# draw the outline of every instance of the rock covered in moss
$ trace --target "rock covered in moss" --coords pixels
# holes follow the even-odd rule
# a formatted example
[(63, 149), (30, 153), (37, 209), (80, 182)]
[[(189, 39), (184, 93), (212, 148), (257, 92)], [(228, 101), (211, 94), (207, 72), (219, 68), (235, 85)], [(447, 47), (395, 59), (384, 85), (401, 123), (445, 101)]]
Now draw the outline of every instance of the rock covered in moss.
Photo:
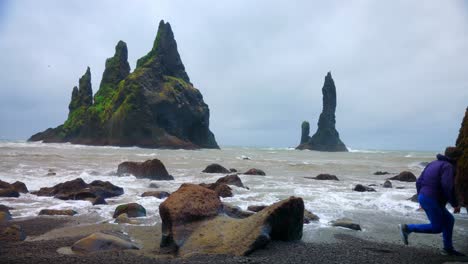
[(322, 89), (323, 99), (323, 109), (318, 122), (318, 128), (315, 134), (311, 138), (309, 135), (309, 123), (305, 121), (302, 124), (302, 132), (300, 144), (296, 149), (301, 149), (299, 150), (307, 149), (320, 151), (341, 152), (346, 152), (348, 151), (345, 145), (341, 140), (335, 126), (336, 121), (335, 118), (335, 114), (337, 102), (336, 97), (336, 89), (335, 84), (330, 72), (325, 76), (325, 81)]
[(153, 180), (174, 180), (173, 176), (170, 175), (164, 165), (160, 160), (156, 159), (151, 159), (153, 160), (148, 160), (144, 162), (134, 162), (128, 161), (120, 163), (118, 166), (117, 175), (131, 174), (138, 178), (147, 178)]
[(51, 128), (32, 136), (29, 140), (33, 141), (54, 142), (70, 142), (76, 144), (99, 145), (134, 146), (157, 148), (184, 148), (188, 149), (203, 148), (218, 148), (214, 135), (209, 129), (209, 110), (199, 90), (194, 87), (189, 78), (180, 57), (170, 24), (161, 21), (153, 47), (149, 53), (138, 60), (136, 69), (131, 74), (127, 59), (127, 45), (121, 41), (116, 46), (115, 55), (106, 61), (106, 66), (100, 86), (93, 100), (92, 96), (91, 75), (89, 67), (79, 82), (79, 87), (73, 88), (72, 99), (69, 106), (70, 113), (64, 124), (56, 128)]
[(460, 197), (460, 201), (465, 205), (468, 205), (468, 106), (467, 108), (461, 126), (458, 137), (456, 143), (456, 147), (462, 151), (462, 155), (457, 163), (456, 176), (456, 187)]

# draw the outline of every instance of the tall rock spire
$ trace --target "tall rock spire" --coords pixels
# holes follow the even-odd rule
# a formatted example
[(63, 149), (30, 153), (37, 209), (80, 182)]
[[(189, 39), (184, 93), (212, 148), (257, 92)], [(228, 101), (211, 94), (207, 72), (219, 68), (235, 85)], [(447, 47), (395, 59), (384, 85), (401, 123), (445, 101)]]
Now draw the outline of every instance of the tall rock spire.
[(335, 127), (336, 120), (335, 119), (335, 113), (337, 104), (336, 95), (336, 89), (335, 84), (330, 72), (327, 72), (322, 90), (323, 98), (323, 108), (319, 118), (317, 132), (311, 137), (309, 137), (308, 130), (304, 126), (304, 122), (302, 125), (302, 131), (301, 142), (297, 149), (307, 149), (321, 151), (330, 151), (335, 152), (344, 151), (344, 152), (348, 151), (344, 143), (340, 140), (339, 135)]
[(170, 24), (161, 20), (158, 28), (158, 32), (151, 51), (145, 56), (141, 58), (137, 61), (137, 67), (152, 67), (158, 69), (163, 75), (176, 77), (181, 79), (190, 84), (190, 80), (186, 72), (178, 51), (176, 42)]
[(91, 106), (93, 101), (92, 97), (92, 93), (91, 78), (90, 68), (88, 67), (86, 72), (85, 73), (79, 80), (79, 87), (74, 86), (76, 87), (73, 88), (71, 100), (69, 106), (69, 114), (70, 114), (77, 109), (81, 107), (83, 107), (87, 108)]

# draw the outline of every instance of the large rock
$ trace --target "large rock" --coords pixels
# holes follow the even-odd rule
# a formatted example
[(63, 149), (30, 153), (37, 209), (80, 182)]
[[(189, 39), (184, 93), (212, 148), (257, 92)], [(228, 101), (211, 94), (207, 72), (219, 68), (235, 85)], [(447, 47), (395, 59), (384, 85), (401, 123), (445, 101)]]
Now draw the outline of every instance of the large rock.
[(138, 178), (147, 178), (153, 180), (174, 180), (173, 176), (169, 175), (169, 174), (164, 165), (161, 161), (157, 159), (149, 160), (143, 162), (134, 162), (128, 161), (120, 163), (118, 166), (117, 175), (131, 174)]
[(301, 149), (299, 150), (307, 149), (321, 151), (342, 152), (346, 152), (348, 151), (344, 143), (340, 140), (339, 135), (335, 127), (336, 120), (335, 119), (335, 112), (337, 103), (336, 98), (336, 88), (330, 72), (325, 76), (325, 81), (322, 89), (323, 99), (323, 109), (318, 122), (318, 128), (315, 134), (311, 138), (309, 135), (309, 122), (302, 122), (302, 132), (300, 144), (296, 149)]
[(468, 206), (468, 106), (467, 108), (461, 126), (458, 137), (456, 143), (456, 147), (462, 151), (462, 155), (457, 163), (456, 176), (456, 187), (458, 191), (460, 198), (461, 204)]
[(129, 204), (124, 204), (117, 206), (114, 212), (113, 217), (113, 218), (117, 218), (119, 215), (123, 214), (127, 214), (128, 217), (142, 217), (146, 216), (146, 209), (141, 205), (137, 203), (127, 203)]
[(336, 177), (338, 176), (327, 174), (320, 174), (315, 177), (303, 177), (307, 179), (324, 180), (331, 180), (338, 181), (340, 180)]
[(407, 182), (416, 182), (417, 179), (415, 175), (411, 172), (407, 171), (404, 171), (399, 174), (393, 177), (387, 179), (390, 180), (395, 180)]
[(113, 235), (98, 232), (90, 235), (74, 243), (71, 248), (73, 251), (81, 253), (90, 253), (98, 251), (113, 250), (139, 249), (138, 246), (133, 243), (128, 239), (121, 237)]
[(59, 215), (60, 216), (72, 216), (76, 214), (77, 214), (77, 212), (73, 210), (69, 209), (68, 210), (64, 210), (46, 209), (42, 209), (39, 213), (39, 215), (44, 215), (55, 216)]
[(40, 196), (53, 196), (56, 198), (64, 200), (92, 200), (98, 198), (98, 197), (107, 198), (118, 196), (124, 194), (123, 188), (114, 185), (109, 182), (96, 180), (88, 184), (84, 182), (81, 178), (77, 178), (77, 179), (58, 184), (52, 187), (44, 187), (37, 191), (30, 193)]
[(237, 174), (231, 174), (233, 175), (228, 175), (218, 179), (216, 182), (218, 184), (224, 184), (231, 185), (243, 188), (246, 188), (242, 182), (240, 178)]
[(26, 187), (25, 183), (18, 181), (17, 181), (12, 184), (14, 190), (15, 190), (20, 193), (27, 193), (29, 192), (27, 186)]
[[(162, 232), (161, 249), (171, 249), (180, 256), (189, 256), (195, 254), (218, 254), (245, 255), (258, 248), (262, 247), (272, 239), (285, 241), (298, 240), (302, 237), (304, 206), (302, 199), (293, 197), (275, 204), (254, 215), (241, 219), (228, 217), (224, 207), (215, 192), (194, 184), (184, 184), (161, 204), (159, 209), (162, 222)], [(232, 212), (232, 208), (227, 205), (227, 210)]]
[(214, 183), (209, 184), (201, 183), (200, 186), (207, 188), (216, 192), (216, 193), (219, 197), (223, 197), (223, 198), (227, 197), (231, 197), (233, 196), (232, 189), (227, 185), (226, 184)]
[(249, 175), (256, 175), (265, 176), (266, 174), (263, 170), (252, 168), (242, 174)]
[(211, 164), (207, 166), (202, 172), (207, 173), (224, 173), (222, 174), (230, 173), (230, 170), (227, 169), (219, 164)]
[(4, 181), (0, 180), (0, 197), (19, 197), (19, 193), (27, 193), (28, 191), (27, 187), (26, 186), (23, 182), (17, 181), (12, 184), (9, 183)]
[(117, 44), (114, 56), (106, 61), (105, 69), (99, 89), (93, 100), (91, 82), (91, 73), (89, 67), (79, 82), (79, 87), (74, 87), (70, 104), (68, 117), (64, 124), (54, 128), (50, 128), (31, 137), (29, 141), (58, 142), (70, 142), (74, 144), (130, 146), (157, 148), (183, 148), (187, 149), (206, 148), (219, 148), (213, 134), (209, 128), (209, 108), (205, 103), (199, 90), (194, 87), (190, 80), (180, 57), (170, 24), (160, 21), (158, 32), (151, 51), (146, 55), (138, 60), (137, 65), (131, 74), (128, 62), (127, 45), (122, 40)]

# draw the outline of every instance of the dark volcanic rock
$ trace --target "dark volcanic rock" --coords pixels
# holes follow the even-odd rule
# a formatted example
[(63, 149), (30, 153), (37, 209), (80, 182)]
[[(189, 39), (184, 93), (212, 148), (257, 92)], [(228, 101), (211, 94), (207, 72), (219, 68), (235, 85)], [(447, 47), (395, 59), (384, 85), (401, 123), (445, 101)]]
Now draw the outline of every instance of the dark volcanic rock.
[(137, 203), (129, 203), (127, 204), (123, 204), (116, 207), (115, 212), (114, 210), (113, 218), (115, 218), (122, 214), (127, 214), (128, 217), (142, 217), (146, 216), (146, 210), (144, 207)]
[(202, 172), (207, 173), (224, 173), (222, 174), (230, 173), (230, 170), (229, 170), (222, 166), (218, 164), (211, 164), (207, 166)]
[(318, 128), (315, 134), (311, 137), (309, 137), (309, 133), (310, 127), (308, 122), (302, 122), (302, 132), (300, 145), (296, 148), (301, 150), (306, 149), (321, 151), (340, 152), (346, 152), (348, 151), (344, 143), (340, 140), (339, 135), (335, 127), (336, 120), (335, 119), (335, 112), (337, 103), (336, 98), (336, 88), (330, 72), (328, 72), (322, 89), (323, 97), (323, 109), (318, 122)]
[(24, 183), (19, 181), (17, 181), (12, 184), (14, 190), (15, 189), (17, 192), (22, 193), (27, 193), (29, 192), (28, 189)]
[(94, 199), (98, 197), (107, 198), (118, 196), (124, 194), (123, 188), (114, 185), (109, 182), (98, 181), (94, 181), (90, 184), (86, 184), (81, 178), (77, 178), (77, 179), (58, 184), (52, 187), (44, 187), (37, 191), (30, 193), (40, 196), (53, 196), (56, 198), (64, 200), (85, 200)]
[(359, 192), (376, 192), (376, 190), (370, 187), (367, 187), (363, 185), (359, 184), (357, 184), (354, 188), (353, 190)]
[(335, 175), (325, 174), (320, 174), (315, 177), (303, 177), (307, 179), (324, 180), (332, 180), (339, 181), (339, 180)]
[(91, 73), (89, 67), (79, 82), (79, 87), (73, 88), (68, 117), (64, 124), (57, 127), (48, 129), (31, 137), (29, 141), (58, 142), (70, 142), (74, 144), (130, 146), (135, 146), (155, 148), (183, 148), (187, 149), (206, 148), (219, 148), (213, 134), (209, 129), (209, 108), (205, 103), (199, 90), (194, 87), (187, 74), (177, 49), (177, 45), (170, 25), (162, 20), (159, 25), (158, 32), (151, 51), (137, 62), (137, 66), (131, 74), (127, 59), (128, 53), (126, 44), (120, 40), (116, 47), (114, 56), (106, 60), (105, 68), (100, 86), (93, 100), (91, 82)]
[(307, 224), (308, 224), (313, 221), (318, 221), (321, 219), (318, 216), (311, 212), (307, 210), (304, 210), (304, 223)]
[(237, 174), (231, 174), (233, 175), (228, 175), (224, 177), (220, 178), (216, 181), (216, 183), (221, 184), (233, 185), (239, 187), (246, 188), (243, 184), (240, 178)]
[(264, 176), (267, 174), (262, 170), (253, 168), (251, 169), (250, 169), (244, 173), (242, 174), (249, 175), (259, 175)]
[(163, 199), (169, 196), (170, 194), (169, 192), (163, 191), (147, 191), (149, 192), (145, 192), (140, 196), (145, 197), (155, 197), (159, 199)]
[(143, 162), (133, 162), (127, 161), (119, 164), (117, 172), (118, 175), (131, 174), (138, 178), (147, 178), (153, 180), (174, 180), (173, 176), (169, 175), (169, 174), (164, 165), (161, 161), (157, 159), (149, 160)]
[(243, 219), (229, 218), (224, 211), (224, 207), (215, 192), (197, 185), (189, 184), (184, 184), (160, 205), (159, 209), (162, 222), (162, 233), (161, 248), (170, 250), (182, 257), (194, 254), (213, 254), (246, 255), (258, 248), (264, 247), (271, 240), (279, 240), (288, 241), (301, 239), (302, 235), (304, 207), (302, 199), (294, 197), (284, 200), (266, 208), (260, 212)]
[(457, 163), (456, 176), (456, 187), (458, 191), (460, 198), (460, 202), (466, 206), (468, 205), (468, 106), (467, 108), (462, 123), (456, 143), (456, 147), (462, 151), (462, 155)]
[(415, 175), (412, 173), (408, 171), (404, 171), (399, 174), (393, 177), (387, 179), (390, 180), (395, 180), (407, 182), (416, 182), (417, 179)]
[(377, 175), (386, 175), (391, 173), (384, 171), (383, 171), (378, 171), (372, 174)]
[(76, 214), (77, 214), (77, 212), (73, 210), (62, 210), (46, 209), (42, 209), (39, 213), (39, 215), (53, 215), (72, 216)]
[(384, 188), (392, 188), (392, 183), (388, 180), (386, 180), (383, 185)]
[(0, 180), (0, 197), (19, 197), (19, 193), (27, 193), (28, 191), (26, 185), (22, 182), (17, 181), (12, 184), (9, 183), (4, 181)]

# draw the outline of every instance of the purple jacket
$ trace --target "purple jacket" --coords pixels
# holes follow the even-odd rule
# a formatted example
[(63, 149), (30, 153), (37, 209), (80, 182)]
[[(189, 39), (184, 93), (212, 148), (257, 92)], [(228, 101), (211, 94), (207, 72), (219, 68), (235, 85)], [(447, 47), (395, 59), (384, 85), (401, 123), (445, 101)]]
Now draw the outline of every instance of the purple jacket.
[(416, 183), (417, 193), (436, 199), (440, 204), (444, 206), (448, 202), (454, 207), (458, 206), (458, 203), (454, 187), (455, 175), (454, 162), (450, 159), (443, 155), (439, 154), (437, 156), (437, 160), (433, 161), (426, 166), (421, 175), (418, 179)]

